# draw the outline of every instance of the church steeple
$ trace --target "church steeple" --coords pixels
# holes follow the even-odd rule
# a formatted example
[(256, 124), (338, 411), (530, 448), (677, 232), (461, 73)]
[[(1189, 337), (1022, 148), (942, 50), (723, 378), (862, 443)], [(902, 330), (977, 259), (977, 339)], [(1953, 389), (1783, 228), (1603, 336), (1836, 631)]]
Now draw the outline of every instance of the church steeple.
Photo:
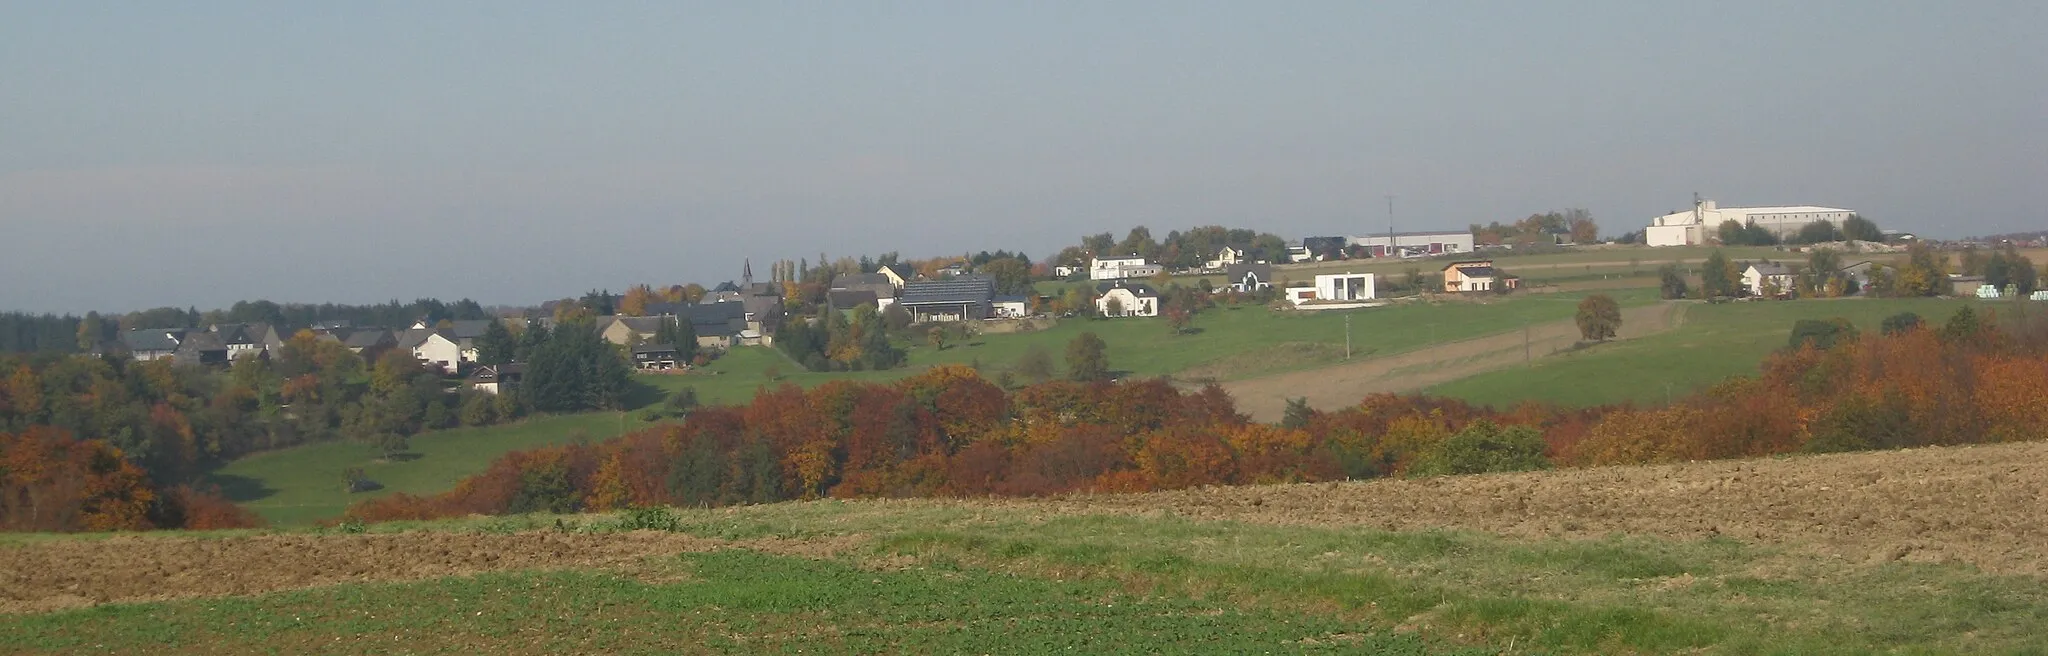
[(742, 286), (747, 287), (752, 285), (753, 281), (750, 258), (743, 260)]

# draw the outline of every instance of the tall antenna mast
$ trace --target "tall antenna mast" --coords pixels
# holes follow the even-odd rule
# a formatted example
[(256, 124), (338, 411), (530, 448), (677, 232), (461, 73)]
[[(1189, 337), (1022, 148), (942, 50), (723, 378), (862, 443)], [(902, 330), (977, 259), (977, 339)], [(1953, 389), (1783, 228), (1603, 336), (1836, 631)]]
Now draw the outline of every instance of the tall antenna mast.
[(1391, 256), (1396, 255), (1396, 238), (1394, 222), (1394, 210), (1393, 208), (1395, 195), (1386, 195), (1388, 211), (1389, 231), (1388, 236), (1389, 240), (1384, 254)]

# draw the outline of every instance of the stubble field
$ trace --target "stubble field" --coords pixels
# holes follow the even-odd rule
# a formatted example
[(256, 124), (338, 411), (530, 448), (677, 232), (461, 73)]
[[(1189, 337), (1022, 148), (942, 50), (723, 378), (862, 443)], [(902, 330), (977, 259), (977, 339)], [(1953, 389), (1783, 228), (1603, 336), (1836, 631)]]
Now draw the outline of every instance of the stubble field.
[(1010, 500), (831, 501), (655, 513), (656, 525), (603, 516), (486, 518), (341, 532), (8, 538), (0, 551), (0, 651), (94, 650), (367, 652), (381, 650), (542, 652), (556, 650), (739, 652), (803, 650), (1044, 652), (1070, 649), (1407, 653), (1530, 650), (1564, 653), (1867, 653), (2036, 653), (2048, 631), (2048, 444), (2010, 445), (1499, 475)]

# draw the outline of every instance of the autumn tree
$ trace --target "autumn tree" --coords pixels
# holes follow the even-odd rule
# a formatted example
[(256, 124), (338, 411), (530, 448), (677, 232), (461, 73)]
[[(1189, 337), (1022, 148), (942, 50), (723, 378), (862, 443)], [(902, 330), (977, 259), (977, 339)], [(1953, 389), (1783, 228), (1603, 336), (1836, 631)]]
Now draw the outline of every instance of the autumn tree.
[(1094, 332), (1083, 332), (1068, 343), (1066, 351), (1066, 361), (1069, 380), (1084, 382), (1106, 379), (1109, 373), (1105, 343)]
[(1016, 372), (1034, 384), (1046, 382), (1055, 375), (1055, 367), (1052, 357), (1042, 345), (1034, 344), (1028, 347), (1016, 366)]
[(1909, 245), (1907, 262), (1899, 271), (1894, 284), (1897, 295), (1911, 297), (1937, 296), (1946, 292), (1948, 286), (1945, 268), (1928, 245), (1919, 241)]
[(1701, 293), (1707, 297), (1731, 297), (1739, 295), (1740, 275), (1735, 266), (1720, 250), (1716, 248), (1701, 265)]
[(1676, 263), (1664, 265), (1660, 270), (1660, 297), (1666, 299), (1681, 299), (1686, 297), (1688, 284), (1684, 273)]
[(629, 287), (617, 305), (617, 314), (629, 316), (646, 316), (648, 305), (658, 301), (659, 297), (647, 284), (637, 284)]
[(1846, 239), (1871, 242), (1880, 242), (1884, 241), (1883, 233), (1875, 223), (1859, 215), (1852, 215), (1842, 221), (1841, 231)]
[(1602, 294), (1596, 294), (1587, 297), (1578, 304), (1576, 318), (1583, 339), (1589, 341), (1603, 341), (1615, 337), (1622, 322), (1619, 305), (1612, 297)]
[(1546, 444), (1540, 431), (1530, 426), (1501, 426), (1491, 421), (1482, 420), (1471, 424), (1426, 450), (1413, 471), (1425, 475), (1468, 474), (1550, 469), (1550, 461), (1545, 457)]

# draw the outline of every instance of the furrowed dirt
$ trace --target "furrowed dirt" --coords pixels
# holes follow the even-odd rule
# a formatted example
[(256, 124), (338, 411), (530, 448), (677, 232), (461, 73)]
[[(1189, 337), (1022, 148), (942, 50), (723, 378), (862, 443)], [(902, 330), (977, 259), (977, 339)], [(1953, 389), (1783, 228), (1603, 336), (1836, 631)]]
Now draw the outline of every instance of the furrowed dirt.
[(1405, 480), (1201, 489), (1145, 494), (1080, 496), (1036, 501), (986, 501), (990, 505), (1038, 509), (1049, 514), (1092, 513), (1147, 514), (1166, 512), (1188, 519), (1337, 527), (1358, 526), (1394, 530), (1464, 529), (1516, 537), (1597, 538), (1617, 534), (1693, 539), (1721, 536), (1747, 543), (1785, 546), (1858, 564), (1894, 561), (1969, 563), (1989, 572), (2048, 576), (2048, 442), (1800, 457)]
[(114, 602), (245, 595), (348, 583), (419, 580), (509, 570), (638, 568), (650, 557), (736, 548), (803, 556), (831, 556), (860, 543), (859, 537), (806, 541), (772, 539), (729, 541), (666, 533), (639, 531), (609, 534), (570, 534), (550, 532), (499, 534), (428, 532), (352, 535), (270, 535), (216, 539), (144, 536), (39, 543), (0, 550), (0, 613), (42, 612)]

